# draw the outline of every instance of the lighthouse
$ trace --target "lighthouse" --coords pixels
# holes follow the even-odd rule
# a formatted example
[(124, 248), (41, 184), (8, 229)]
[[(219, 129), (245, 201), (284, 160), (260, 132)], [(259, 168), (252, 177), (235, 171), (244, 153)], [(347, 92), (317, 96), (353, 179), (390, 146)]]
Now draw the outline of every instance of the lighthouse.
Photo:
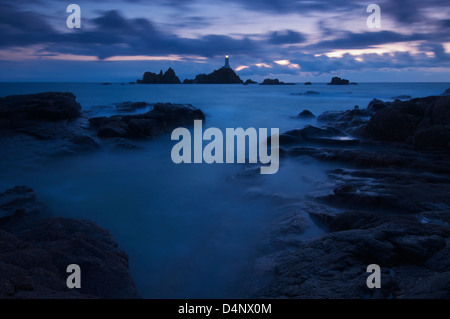
[(229, 69), (231, 68), (229, 64), (229, 56), (230, 55), (226, 54), (225, 59), (225, 66), (224, 64), (223, 68), (227, 68)]

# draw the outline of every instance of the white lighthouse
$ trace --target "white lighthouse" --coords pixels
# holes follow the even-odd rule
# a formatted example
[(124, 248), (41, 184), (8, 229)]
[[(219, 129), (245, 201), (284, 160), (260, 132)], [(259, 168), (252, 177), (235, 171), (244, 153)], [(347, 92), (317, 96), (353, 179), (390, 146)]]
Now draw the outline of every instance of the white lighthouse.
[(229, 64), (229, 56), (230, 55), (226, 54), (225, 59), (225, 66), (224, 64), (223, 68), (231, 68)]

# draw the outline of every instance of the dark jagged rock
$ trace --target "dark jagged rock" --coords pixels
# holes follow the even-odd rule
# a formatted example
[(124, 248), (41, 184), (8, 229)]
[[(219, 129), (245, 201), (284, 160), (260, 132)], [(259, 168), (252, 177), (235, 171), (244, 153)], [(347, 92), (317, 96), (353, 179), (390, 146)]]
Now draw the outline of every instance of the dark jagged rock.
[(257, 84), (257, 82), (250, 79), (247, 79), (244, 83), (244, 85), (255, 84)]
[(259, 85), (294, 85), (294, 83), (287, 83), (280, 81), (278, 80), (280, 79), (264, 79), (264, 81)]
[(304, 85), (312, 85), (312, 83), (310, 82), (305, 82)]
[[(404, 101), (384, 102), (377, 100), (371, 101), (367, 109), (356, 108), (347, 111), (325, 112), (318, 117), (319, 121), (326, 122), (326, 126), (321, 128), (308, 126), (303, 129), (290, 131), (280, 135), (280, 153), (282, 157), (291, 156), (301, 161), (306, 157), (332, 162), (343, 167), (328, 171), (328, 180), (311, 192), (301, 211), (294, 214), (288, 223), (276, 221), (270, 228), (270, 240), (266, 238), (262, 244), (260, 255), (249, 270), (250, 297), (269, 298), (450, 298), (450, 198), (448, 194), (450, 187), (449, 133), (450, 111), (450, 96), (435, 96)], [(365, 270), (371, 263), (380, 264), (382, 272), (382, 289), (368, 289), (365, 281), (367, 277)], [(326, 234), (310, 238), (303, 228), (295, 228), (297, 222), (306, 212)], [(362, 139), (355, 144), (331, 144), (330, 139), (357, 131), (359, 136), (367, 138), (366, 129), (375, 135), (368, 140)], [(287, 237), (283, 232), (291, 223), (294, 228)]]
[(330, 85), (350, 85), (349, 80), (345, 79), (341, 79), (340, 77), (333, 77), (330, 83), (327, 84)]
[(304, 110), (298, 114), (297, 117), (300, 118), (316, 118), (316, 117), (311, 111), (307, 110)]
[(177, 126), (183, 126), (192, 125), (194, 120), (204, 120), (205, 117), (202, 111), (190, 105), (175, 104), (167, 103), (158, 103), (154, 105), (152, 110), (142, 114), (118, 116), (106, 117), (99, 117), (88, 119), (92, 126), (98, 129), (98, 136), (108, 138), (117, 137), (130, 138), (155, 137), (164, 133)]
[(24, 95), (14, 95), (0, 98), (0, 129), (15, 129), (35, 125), (44, 121), (56, 121), (71, 120), (80, 117), (80, 113), (81, 107), (72, 93), (64, 92), (47, 92), (43, 93)]
[(433, 96), (424, 98), (417, 98), (407, 101), (403, 101), (397, 100), (391, 103), (385, 103), (385, 107), (379, 110), (372, 116), (365, 129), (366, 136), (375, 140), (409, 143), (419, 148), (433, 148), (450, 149), (450, 96)]
[(221, 69), (215, 70), (209, 74), (198, 74), (194, 80), (186, 80), (182, 83), (187, 84), (240, 84), (244, 83), (236, 73), (233, 69), (229, 68), (222, 67)]
[[(411, 216), (385, 216), (367, 213), (348, 212), (332, 216), (318, 213), (312, 214), (313, 218), (328, 228), (330, 232), (316, 239), (299, 243), (291, 248), (264, 257), (266, 278), (272, 278), (268, 283), (254, 278), (254, 293), (250, 296), (262, 298), (443, 298), (450, 298), (450, 273), (447, 269), (450, 265), (448, 240), (450, 233), (450, 228), (432, 223), (424, 224)], [(366, 283), (367, 274), (364, 272), (369, 264), (377, 264), (381, 266), (382, 285), (380, 289), (368, 289)], [(251, 269), (261, 277), (261, 273)]]
[(162, 69), (159, 74), (154, 73), (150, 72), (145, 72), (142, 80), (137, 80), (138, 85), (139, 84), (181, 84), (180, 80), (179, 79), (176, 75), (174, 69), (170, 68), (163, 74)]
[(446, 89), (442, 95), (450, 95), (450, 88), (448, 89)]
[[(128, 257), (125, 252), (120, 249), (109, 232), (91, 221), (54, 217), (45, 205), (37, 203), (33, 190), (29, 187), (19, 186), (0, 194), (0, 298), (36, 299), (115, 298), (136, 298), (140, 297), (129, 271), (128, 264)], [(70, 264), (76, 264), (81, 267), (81, 289), (69, 289), (66, 285), (66, 280), (69, 274), (65, 271)]]

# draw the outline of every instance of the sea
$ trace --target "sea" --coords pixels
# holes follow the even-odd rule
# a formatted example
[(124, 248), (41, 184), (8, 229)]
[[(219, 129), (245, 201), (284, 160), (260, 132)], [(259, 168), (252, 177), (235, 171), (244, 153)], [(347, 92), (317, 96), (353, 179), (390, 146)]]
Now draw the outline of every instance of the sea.
[[(141, 149), (122, 152), (101, 150), (77, 156), (57, 158), (32, 165), (16, 161), (0, 162), (0, 191), (19, 185), (27, 185), (35, 190), (38, 200), (47, 204), (57, 216), (93, 220), (110, 231), (119, 245), (129, 256), (130, 271), (143, 298), (240, 298), (246, 296), (245, 275), (270, 233), (271, 226), (284, 208), (299, 205), (320, 185), (327, 181), (327, 172), (337, 164), (321, 163), (311, 159), (282, 159), (278, 173), (271, 175), (249, 174), (251, 167), (247, 164), (173, 164), (170, 152), (175, 143), (167, 133), (157, 138), (136, 142)], [(309, 86), (301, 84), (281, 86), (237, 85), (137, 85), (114, 83), (107, 85), (96, 83), (0, 83), (0, 96), (60, 91), (74, 93), (87, 117), (115, 115), (114, 104), (126, 101), (164, 102), (190, 104), (201, 109), (207, 115), (204, 127), (231, 128), (278, 128), (280, 133), (310, 125), (319, 125), (315, 119), (299, 119), (294, 116), (306, 109), (319, 116), (322, 112), (352, 109), (356, 105), (364, 109), (373, 98), (389, 101), (400, 95), (419, 97), (441, 94), (450, 87), (450, 83), (362, 83), (345, 86), (329, 86), (324, 83), (314, 83)], [(325, 231), (309, 220), (310, 228), (299, 240), (307, 240), (321, 235)], [(319, 93), (304, 95), (308, 90)]]

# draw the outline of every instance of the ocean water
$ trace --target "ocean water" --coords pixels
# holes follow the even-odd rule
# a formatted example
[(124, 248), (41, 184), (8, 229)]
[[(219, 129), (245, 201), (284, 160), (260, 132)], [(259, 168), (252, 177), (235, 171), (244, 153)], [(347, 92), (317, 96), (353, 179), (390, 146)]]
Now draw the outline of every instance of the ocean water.
[[(170, 140), (170, 133), (156, 139), (139, 142), (144, 150), (114, 153), (103, 150), (70, 158), (61, 158), (26, 167), (17, 161), (0, 163), (0, 191), (18, 185), (27, 185), (35, 189), (38, 199), (48, 204), (58, 216), (90, 219), (109, 229), (121, 247), (129, 254), (131, 272), (142, 295), (148, 298), (197, 298), (242, 297), (241, 276), (270, 224), (285, 206), (300, 203), (315, 186), (326, 179), (326, 172), (333, 165), (306, 159), (297, 160), (287, 159), (282, 161), (277, 174), (245, 177), (247, 164), (175, 164), (171, 161), (170, 152), (174, 142)], [(110, 108), (99, 107), (125, 101), (189, 103), (203, 110), (206, 115), (205, 127), (232, 128), (279, 128), (281, 132), (311, 124), (316, 124), (316, 120), (300, 120), (291, 118), (306, 108), (317, 115), (325, 111), (350, 109), (357, 105), (364, 108), (373, 97), (388, 101), (399, 95), (418, 97), (440, 94), (450, 87), (450, 83), (361, 83), (355, 86), (329, 86), (322, 84), (286, 86), (230, 85), (119, 85), (102, 86), (98, 83), (0, 83), (0, 96), (51, 91), (73, 91), (84, 110), (92, 116), (113, 114)], [(315, 90), (319, 95), (307, 96), (290, 95)], [(312, 226), (310, 237), (321, 233)]]

